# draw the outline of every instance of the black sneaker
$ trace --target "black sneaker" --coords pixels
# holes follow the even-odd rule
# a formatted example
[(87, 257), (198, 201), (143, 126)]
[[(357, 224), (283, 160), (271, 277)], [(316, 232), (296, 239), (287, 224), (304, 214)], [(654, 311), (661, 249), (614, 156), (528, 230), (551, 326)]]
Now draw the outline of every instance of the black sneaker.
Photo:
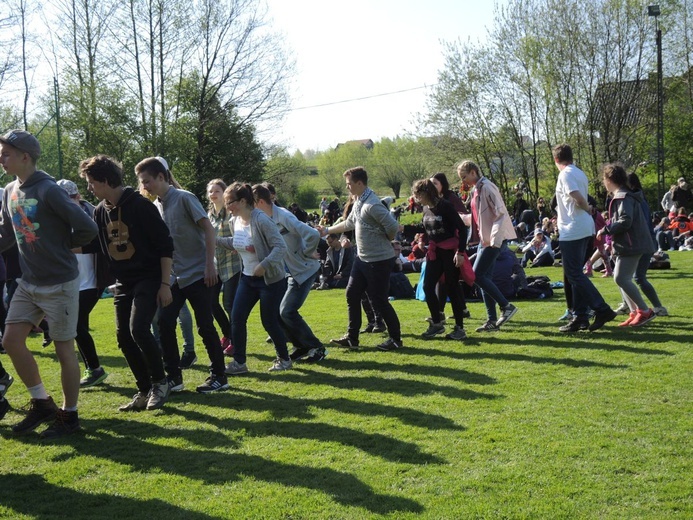
[(303, 348), (295, 347), (289, 356), (292, 361), (297, 361), (307, 356), (308, 356), (312, 349), (308, 348)]
[(8, 401), (3, 397), (0, 397), (0, 420), (2, 420), (6, 414), (10, 409), (11, 408)]
[(13, 377), (7, 372), (0, 378), (0, 398), (4, 397), (7, 391), (14, 381)]
[(49, 337), (45, 337), (42, 342), (42, 347), (45, 348), (49, 346), (52, 342), (53, 340)]
[(471, 314), (468, 308), (464, 308), (462, 312), (462, 315), (464, 319), (468, 319), (471, 318)]
[(300, 361), (307, 363), (315, 363), (321, 361), (327, 357), (328, 351), (324, 348), (320, 348), (312, 349), (308, 355)]
[(229, 388), (228, 380), (226, 376), (219, 376), (211, 374), (202, 385), (200, 385), (196, 388), (197, 392), (202, 393), (209, 393), (221, 391), (226, 390)]
[(590, 325), (586, 319), (582, 319), (575, 317), (570, 322), (558, 328), (559, 331), (565, 333), (569, 333), (582, 331), (588, 329)]
[(501, 314), (500, 318), (496, 322), (496, 326), (499, 327), (509, 320), (517, 313), (518, 309), (513, 305), (509, 303), (506, 307), (501, 310)]
[(368, 323), (366, 327), (359, 332), (363, 333), (372, 333), (376, 325), (373, 323)]
[(342, 337), (337, 339), (330, 339), (330, 343), (338, 346), (353, 349), (357, 349), (359, 345), (359, 341), (351, 339), (347, 334)]
[(476, 332), (496, 332), (500, 330), (499, 328), (494, 321), (490, 320), (486, 322), (481, 326), (476, 329)]
[(99, 384), (103, 383), (108, 376), (108, 373), (101, 367), (93, 370), (91, 369), (86, 369), (83, 377), (80, 381), (80, 387), (85, 388), (99, 385)]
[(388, 329), (387, 328), (384, 322), (381, 321), (376, 323), (371, 332), (374, 333), (380, 333), (384, 332)]
[(386, 341), (378, 345), (376, 348), (382, 351), (393, 351), (398, 349), (402, 347), (401, 340), (397, 341), (392, 338), (388, 338)]
[(78, 432), (81, 430), (77, 411), (67, 411), (59, 409), (56, 414), (53, 424), (43, 431), (40, 436), (43, 439), (53, 439)]
[(180, 363), (179, 364), (179, 368), (183, 370), (191, 368), (197, 360), (196, 355), (194, 351), (184, 351), (181, 357)]
[(182, 376), (172, 376), (168, 375), (167, 379), (169, 386), (171, 392), (180, 392), (184, 389), (184, 385)]
[(603, 327), (606, 323), (615, 319), (617, 315), (612, 309), (609, 308), (605, 310), (595, 313), (595, 317), (593, 323), (589, 327), (589, 331), (595, 331)]
[(59, 409), (50, 396), (46, 399), (31, 399), (29, 410), (26, 417), (19, 423), (12, 427), (13, 432), (19, 435), (28, 433), (36, 429), (40, 424), (54, 420)]

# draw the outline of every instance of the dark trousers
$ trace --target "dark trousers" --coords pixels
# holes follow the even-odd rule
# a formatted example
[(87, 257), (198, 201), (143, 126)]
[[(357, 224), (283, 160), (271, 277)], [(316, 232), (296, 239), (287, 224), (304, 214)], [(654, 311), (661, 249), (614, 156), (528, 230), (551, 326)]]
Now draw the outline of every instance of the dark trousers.
[(456, 325), (463, 327), (463, 323), (464, 301), (458, 288), (459, 276), (460, 272), (458, 267), (454, 265), (454, 258), (456, 251), (437, 248), (436, 253), (436, 259), (427, 261), (426, 271), (424, 281), (424, 291), (428, 308), (432, 319), (436, 323), (440, 321), (440, 315), (442, 308), (436, 293), (436, 287), (442, 275), (445, 275), (445, 283), (450, 299), (455, 319)]
[(85, 364), (88, 369), (95, 369), (100, 366), (100, 362), (96, 350), (95, 344), (89, 329), (89, 315), (99, 300), (100, 296), (98, 289), (94, 288), (85, 290), (79, 292), (79, 305), (78, 318), (75, 341), (77, 345), (79, 352)]
[(348, 336), (353, 339), (358, 339), (360, 329), (362, 324), (361, 305), (361, 299), (364, 293), (367, 293), (376, 314), (382, 318), (388, 329), (390, 337), (398, 342), (401, 341), (401, 332), (399, 319), (388, 298), (390, 277), (395, 262), (394, 258), (376, 262), (365, 262), (356, 256), (346, 290), (346, 295), (349, 321), (348, 328)]
[(224, 359), (219, 336), (215, 327), (212, 312), (212, 288), (206, 286), (203, 278), (182, 288), (175, 282), (171, 287), (172, 303), (160, 310), (158, 322), (165, 369), (169, 376), (180, 377), (182, 373), (180, 367), (180, 355), (176, 331), (176, 319), (186, 299), (192, 308), (197, 326), (197, 331), (205, 346), (210, 360), (210, 372), (217, 376), (224, 376)]
[(118, 282), (115, 289), (114, 304), (116, 319), (116, 333), (119, 346), (134, 376), (139, 391), (145, 393), (149, 392), (152, 382), (159, 382), (165, 378), (165, 374), (160, 350), (151, 331), (151, 324), (157, 309), (157, 294), (160, 287), (160, 280), (141, 280), (132, 284), (123, 284)]

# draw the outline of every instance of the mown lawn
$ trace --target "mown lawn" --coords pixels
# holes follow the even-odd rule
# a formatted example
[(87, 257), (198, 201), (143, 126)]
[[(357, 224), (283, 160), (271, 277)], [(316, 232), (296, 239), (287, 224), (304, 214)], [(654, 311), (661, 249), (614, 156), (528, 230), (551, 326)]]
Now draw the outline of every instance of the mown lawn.
[[(483, 317), (482, 303), (472, 303), (466, 343), (419, 339), (427, 309), (421, 301), (394, 301), (403, 326), (406, 349), (385, 354), (372, 348), (383, 338), (362, 335), (362, 351), (352, 352), (329, 348), (329, 357), (318, 365), (300, 365), (286, 373), (268, 374), (274, 351), (265, 343), (257, 309), (250, 318), (249, 375), (233, 379), (230, 392), (201, 396), (189, 390), (205, 378), (204, 350), (198, 345), (198, 365), (184, 374), (188, 390), (174, 396), (162, 411), (122, 415), (116, 409), (135, 393), (131, 376), (114, 341), (112, 300), (101, 300), (93, 314), (93, 327), (103, 364), (110, 373), (106, 386), (85, 390), (79, 399), (84, 434), (47, 444), (37, 437), (13, 438), (9, 426), (21, 419), (21, 411), (11, 411), (0, 425), (0, 518), (181, 518), (188, 519), (237, 518), (693, 518), (693, 414), (691, 320), (693, 253), (672, 253), (673, 270), (650, 272), (670, 315), (640, 329), (623, 330), (611, 324), (600, 332), (566, 336), (557, 332), (557, 318), (565, 311), (562, 290), (551, 300), (519, 301), (520, 312), (497, 335), (474, 334)], [(325, 342), (345, 332), (346, 306), (342, 290), (311, 292), (303, 314)], [(39, 336), (30, 340), (50, 392), (59, 397), (58, 365), (52, 348), (41, 349)], [(615, 307), (619, 297), (612, 279), (595, 278), (596, 285)], [(18, 380), (6, 396), (17, 409), (28, 401), (28, 395)], [(560, 268), (531, 269), (531, 274), (547, 274), (554, 280), (562, 279)], [(1, 359), (14, 374), (9, 359)]]

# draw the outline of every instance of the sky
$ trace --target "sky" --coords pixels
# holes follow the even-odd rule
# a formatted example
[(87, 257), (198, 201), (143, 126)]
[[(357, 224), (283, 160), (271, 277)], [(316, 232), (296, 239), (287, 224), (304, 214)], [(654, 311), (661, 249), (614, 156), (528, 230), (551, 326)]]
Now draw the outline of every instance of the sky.
[[(296, 76), (291, 88), (292, 110), (267, 138), (271, 143), (284, 145), (290, 150), (326, 150), (348, 140), (392, 138), (413, 130), (417, 114), (425, 111), (427, 93), (437, 81), (437, 75), (444, 62), (442, 41), (453, 42), (459, 39), (483, 40), (493, 21), (494, 7), (498, 2), (490, 0), (352, 0), (347, 1), (321, 0), (266, 0), (273, 27), (282, 33), (296, 63)], [(358, 101), (339, 102), (369, 97)]]

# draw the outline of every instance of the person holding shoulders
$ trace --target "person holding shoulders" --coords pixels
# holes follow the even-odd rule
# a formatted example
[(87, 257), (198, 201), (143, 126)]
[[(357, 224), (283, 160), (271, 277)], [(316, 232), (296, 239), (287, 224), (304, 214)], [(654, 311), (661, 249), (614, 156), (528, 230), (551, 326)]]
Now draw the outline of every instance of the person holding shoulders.
[(232, 340), (234, 347), (233, 360), (226, 365), (226, 375), (239, 375), (249, 372), (246, 361), (247, 333), (247, 320), (256, 303), (260, 301), (260, 314), (262, 323), (274, 345), (277, 357), (269, 370), (271, 372), (289, 370), (292, 366), (285, 337), (281, 324), (280, 305), (286, 289), (284, 259), (287, 254), (288, 249), (276, 225), (266, 213), (255, 207), (255, 201), (252, 186), (235, 181), (224, 192), (225, 205), (232, 216), (230, 223), (231, 237), (217, 237), (217, 243), (225, 247), (232, 247), (240, 254), (242, 261), (241, 277), (232, 310)]
[[(592, 331), (597, 330), (616, 317), (615, 312), (608, 306), (599, 292), (583, 271), (584, 262), (595, 232), (595, 224), (588, 201), (588, 179), (584, 172), (574, 165), (572, 149), (568, 144), (561, 144), (554, 147), (552, 151), (555, 164), (559, 172), (556, 187), (556, 209), (558, 217), (559, 246), (561, 251), (565, 282), (570, 284), (572, 289), (572, 303), (569, 307), (574, 313), (569, 323), (560, 327), (559, 331), (569, 333), (588, 329)], [(589, 308), (595, 312), (594, 320), (590, 325), (588, 317)]]
[[(457, 166), (457, 173), (462, 182), (475, 188), (471, 196), (471, 213), (462, 217), (465, 224), (476, 228), (479, 239), (479, 247), (474, 264), (475, 282), (480, 289), (487, 313), (487, 321), (480, 327), (475, 330), (478, 332), (495, 332), (516, 314), (518, 309), (503, 295), (493, 281), (493, 269), (502, 248), (507, 248), (506, 241), (516, 239), (516, 234), (504, 203), (497, 187), (481, 173), (478, 166), (470, 160), (464, 160)], [(499, 318), (496, 309), (497, 303), (502, 313)]]
[(302, 222), (291, 212), (274, 204), (269, 191), (265, 185), (259, 184), (252, 187), (256, 207), (272, 219), (287, 246), (287, 255), (283, 258), (287, 273), (287, 287), (280, 304), (281, 324), (287, 339), (295, 347), (290, 355), (292, 361), (304, 360), (312, 362), (319, 361), (325, 358), (326, 350), (299, 312), (319, 274), (320, 262), (317, 247), (320, 241), (320, 235), (317, 230)]
[[(77, 410), (80, 385), (80, 368), (74, 348), (74, 339), (76, 335), (79, 300), (79, 277), (78, 264), (72, 249), (88, 244), (97, 235), (97, 226), (81, 208), (74, 204), (51, 176), (35, 167), (41, 152), (39, 142), (31, 133), (21, 130), (13, 130), (0, 137), (0, 163), (6, 173), (17, 178), (5, 187), (0, 218), (0, 251), (7, 250), (17, 243), (22, 272), (7, 315), (3, 346), (31, 397), (29, 412), (24, 419), (12, 428), (15, 434), (28, 434), (44, 422), (54, 421), (41, 435), (45, 438), (53, 438), (77, 432), (81, 429)], [(63, 405), (58, 408), (44, 386), (36, 360), (26, 344), (29, 333), (46, 315), (61, 370)]]
[(97, 155), (80, 163), (80, 176), (86, 180), (88, 190), (101, 201), (94, 210), (94, 220), (98, 227), (97, 241), (82, 249), (83, 254), (99, 250), (107, 255), (111, 271), (115, 275), (114, 304), (117, 342), (135, 379), (138, 391), (129, 402), (118, 408), (123, 412), (160, 409), (168, 399), (170, 391), (159, 347), (150, 327), (158, 306), (165, 307), (171, 303), (170, 275), (172, 262), (173, 244), (168, 228), (154, 205), (133, 188), (124, 186), (122, 165), (106, 155)]
[(135, 170), (139, 180), (146, 190), (157, 197), (155, 203), (170, 231), (174, 246), (172, 267), (174, 278), (171, 287), (172, 303), (160, 310), (158, 322), (165, 366), (171, 391), (181, 391), (183, 387), (182, 371), (180, 365), (181, 360), (176, 333), (176, 322), (183, 304), (188, 301), (193, 309), (198, 333), (201, 337), (211, 363), (209, 377), (195, 389), (200, 393), (220, 392), (229, 388), (228, 380), (224, 372), (224, 359), (219, 336), (214, 324), (212, 310), (212, 291), (218, 279), (214, 263), (216, 243), (216, 233), (200, 201), (191, 193), (173, 186), (168, 165), (164, 159), (159, 157), (150, 157), (137, 164)]
[(400, 321), (388, 298), (390, 277), (395, 263), (395, 254), (391, 244), (399, 229), (399, 224), (373, 191), (368, 186), (368, 175), (364, 167), (354, 167), (343, 172), (347, 189), (354, 198), (353, 208), (346, 219), (337, 225), (326, 227), (317, 226), (321, 235), (338, 234), (351, 230), (355, 232), (356, 249), (357, 253), (346, 290), (348, 314), (348, 332), (342, 337), (331, 341), (334, 345), (350, 348), (358, 348), (360, 328), (362, 323), (361, 306), (361, 297), (367, 294), (377, 316), (381, 317), (387, 326), (389, 338), (376, 347), (384, 352), (402, 348)]

